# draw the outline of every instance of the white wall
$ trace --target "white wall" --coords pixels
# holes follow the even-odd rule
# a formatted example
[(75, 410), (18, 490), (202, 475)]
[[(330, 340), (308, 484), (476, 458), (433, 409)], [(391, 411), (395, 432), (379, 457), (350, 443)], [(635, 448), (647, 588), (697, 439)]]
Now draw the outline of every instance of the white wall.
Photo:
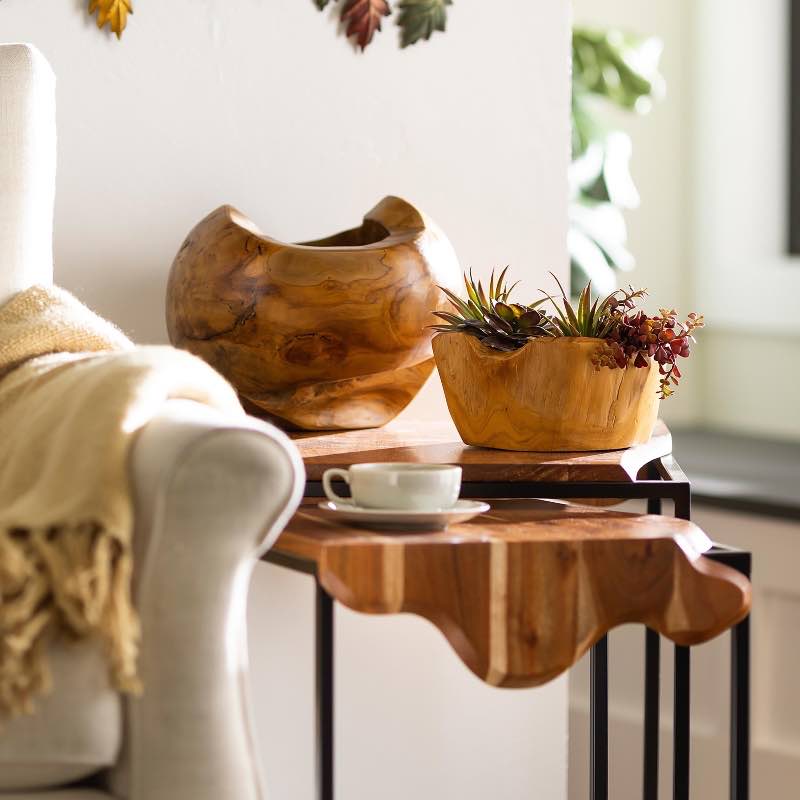
[[(1, 0), (0, 40), (35, 42), (58, 73), (59, 166), (55, 242), (57, 279), (144, 342), (164, 342), (163, 293), (170, 262), (189, 228), (213, 207), (229, 201), (254, 218), (267, 233), (290, 240), (314, 237), (352, 225), (385, 193), (403, 194), (426, 209), (449, 234), (464, 264), (485, 272), (493, 265), (511, 263), (532, 292), (548, 268), (565, 275), (566, 162), (568, 155), (568, 6), (543, 0), (457, 1), (451, 10), (448, 34), (401, 53), (392, 22), (364, 56), (337, 37), (335, 23), (309, 0), (176, 0), (158, 3), (139, 2), (121, 43), (95, 30), (82, 0)], [(368, 619), (340, 610), (337, 683), (339, 795), (348, 798), (518, 798), (534, 792), (545, 800), (565, 797), (566, 687), (562, 680), (538, 691), (503, 692), (482, 686), (462, 667), (439, 635), (419, 619)], [(300, 800), (311, 796), (311, 589), (307, 580), (264, 566), (257, 572), (250, 612), (256, 711), (273, 797)], [(418, 417), (445, 413), (435, 382), (411, 412)]]

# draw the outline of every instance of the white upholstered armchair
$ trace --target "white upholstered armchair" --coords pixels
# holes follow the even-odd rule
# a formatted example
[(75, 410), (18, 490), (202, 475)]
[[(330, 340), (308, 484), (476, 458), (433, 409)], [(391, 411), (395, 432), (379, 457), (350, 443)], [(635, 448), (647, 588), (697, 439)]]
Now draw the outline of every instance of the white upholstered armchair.
[[(140, 698), (122, 698), (110, 688), (106, 662), (95, 643), (57, 640), (50, 647), (54, 690), (39, 702), (37, 714), (4, 722), (0, 731), (0, 800), (86, 800), (113, 797), (122, 800), (253, 800), (262, 797), (249, 724), (246, 698), (245, 605), (250, 572), (259, 554), (270, 546), (297, 505), (302, 491), (303, 468), (294, 446), (275, 428), (250, 418), (228, 419), (221, 413), (187, 401), (169, 401), (161, 414), (138, 435), (131, 461), (135, 500), (135, 597), (142, 624), (141, 676), (146, 690)], [(33, 47), (0, 44), (0, 304), (34, 283), (47, 284), (52, 280), (52, 223), (55, 176), (55, 80), (48, 63)]]

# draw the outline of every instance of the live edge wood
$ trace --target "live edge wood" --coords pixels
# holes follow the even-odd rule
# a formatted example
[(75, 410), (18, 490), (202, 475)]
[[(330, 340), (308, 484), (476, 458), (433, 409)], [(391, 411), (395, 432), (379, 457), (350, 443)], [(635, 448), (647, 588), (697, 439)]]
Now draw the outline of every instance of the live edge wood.
[(664, 422), (658, 421), (651, 437), (646, 443), (623, 450), (588, 452), (519, 452), (467, 446), (461, 441), (455, 428), (450, 422), (405, 422), (396, 420), (380, 430), (333, 433), (301, 433), (291, 435), (304, 460), (308, 479), (318, 481), (326, 469), (334, 467), (346, 468), (352, 464), (368, 462), (392, 462), (447, 463), (461, 466), (463, 480), (469, 482), (610, 481), (630, 482), (637, 479), (646, 464), (672, 453), (672, 438)]
[(535, 686), (549, 681), (573, 665), (590, 646), (611, 629), (624, 623), (644, 623), (680, 645), (693, 645), (711, 639), (740, 621), (750, 611), (751, 585), (740, 573), (701, 556), (712, 544), (695, 524), (671, 518), (600, 511), (548, 501), (496, 501), (490, 513), (441, 533), (389, 535), (342, 526), (307, 501), (275, 544), (275, 553), (309, 563), (326, 591), (350, 609), (371, 614), (413, 613), (430, 621), (442, 632), (465, 665), (485, 683), (503, 687)]
[(532, 340), (517, 351), (502, 352), (489, 348), (475, 338), (462, 333), (442, 333), (433, 339), (433, 349), (449, 410), (461, 437), (468, 444), (512, 450), (565, 451), (583, 451), (616, 449), (644, 443), (650, 438), (658, 413), (658, 369), (654, 361), (646, 368), (628, 367), (624, 369), (596, 368), (591, 361), (601, 343), (599, 339), (563, 337)]
[(386, 423), (411, 401), (433, 370), (430, 325), (437, 321), (431, 312), (447, 303), (438, 286), (455, 287), (461, 275), (453, 248), (436, 224), (415, 207), (397, 197), (387, 197), (365, 215), (362, 225), (327, 238), (300, 244), (283, 243), (261, 233), (252, 221), (229, 205), (221, 207), (202, 220), (188, 235), (173, 263), (167, 287), (167, 326), (171, 342), (202, 357), (233, 383), (249, 411), (286, 425), (312, 430), (378, 427)]

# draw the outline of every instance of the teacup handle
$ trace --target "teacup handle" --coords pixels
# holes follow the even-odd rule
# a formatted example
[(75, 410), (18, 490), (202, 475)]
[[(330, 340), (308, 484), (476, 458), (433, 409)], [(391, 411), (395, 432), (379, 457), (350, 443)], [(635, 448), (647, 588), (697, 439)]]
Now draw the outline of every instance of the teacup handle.
[(342, 502), (346, 503), (351, 502), (351, 498), (342, 497), (334, 491), (331, 484), (334, 479), (339, 478), (349, 485), (349, 474), (347, 470), (336, 468), (332, 468), (325, 471), (322, 477), (323, 490), (328, 499), (335, 502)]

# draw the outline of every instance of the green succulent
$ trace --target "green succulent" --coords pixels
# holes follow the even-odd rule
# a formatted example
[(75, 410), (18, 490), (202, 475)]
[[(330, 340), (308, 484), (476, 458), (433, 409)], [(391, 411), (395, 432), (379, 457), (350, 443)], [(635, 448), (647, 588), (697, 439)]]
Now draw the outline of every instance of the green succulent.
[(440, 287), (447, 296), (456, 313), (437, 310), (434, 314), (446, 323), (432, 326), (438, 332), (459, 332), (474, 336), (491, 348), (503, 351), (512, 351), (520, 348), (532, 338), (546, 336), (553, 337), (559, 335), (558, 329), (549, 317), (537, 310), (537, 306), (547, 301), (547, 296), (530, 306), (511, 302), (510, 296), (517, 283), (507, 287), (505, 279), (509, 267), (505, 267), (496, 281), (493, 269), (487, 295), (480, 281), (476, 283), (471, 273), (463, 275), (468, 299), (463, 300), (444, 287)]
[[(445, 323), (431, 326), (434, 330), (444, 333), (458, 332), (473, 336), (491, 348), (503, 351), (512, 351), (520, 348), (533, 338), (548, 337), (586, 337), (604, 339), (609, 336), (618, 324), (623, 314), (633, 309), (637, 301), (646, 295), (646, 290), (618, 289), (602, 298), (593, 298), (591, 281), (584, 287), (575, 306), (570, 301), (558, 277), (551, 273), (561, 293), (561, 298), (555, 298), (543, 290), (541, 299), (529, 305), (511, 302), (510, 295), (517, 284), (506, 286), (507, 266), (496, 281), (492, 272), (487, 295), (480, 281), (476, 283), (471, 273), (463, 275), (468, 298), (462, 299), (446, 288), (440, 287), (447, 296), (455, 311), (438, 311), (432, 312)], [(556, 312), (551, 316), (537, 309), (548, 301)]]
[(569, 337), (587, 337), (604, 339), (609, 335), (619, 319), (620, 313), (634, 308), (636, 301), (647, 295), (646, 290), (634, 290), (632, 286), (626, 290), (618, 289), (601, 299), (597, 296), (593, 301), (591, 292), (592, 286), (591, 280), (581, 291), (576, 308), (572, 305), (560, 281), (554, 274), (550, 273), (555, 280), (561, 292), (560, 302), (542, 290), (545, 298), (550, 301), (556, 313), (553, 321), (558, 330), (558, 335)]

